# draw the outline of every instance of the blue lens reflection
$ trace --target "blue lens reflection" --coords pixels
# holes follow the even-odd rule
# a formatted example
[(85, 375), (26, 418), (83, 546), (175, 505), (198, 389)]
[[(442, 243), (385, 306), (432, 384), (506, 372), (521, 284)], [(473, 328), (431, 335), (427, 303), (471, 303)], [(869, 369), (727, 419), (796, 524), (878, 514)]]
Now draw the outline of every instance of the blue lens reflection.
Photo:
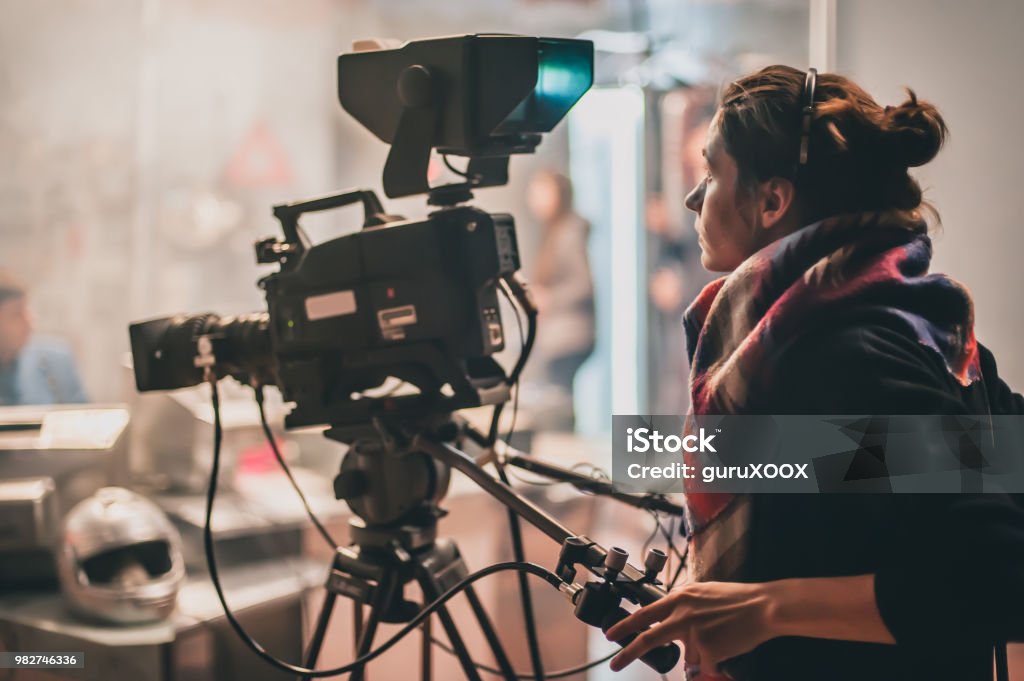
[(539, 43), (538, 66), (538, 78), (534, 91), (519, 104), (494, 132), (498, 133), (521, 132), (549, 132), (593, 84), (593, 44), (589, 41), (542, 39)]

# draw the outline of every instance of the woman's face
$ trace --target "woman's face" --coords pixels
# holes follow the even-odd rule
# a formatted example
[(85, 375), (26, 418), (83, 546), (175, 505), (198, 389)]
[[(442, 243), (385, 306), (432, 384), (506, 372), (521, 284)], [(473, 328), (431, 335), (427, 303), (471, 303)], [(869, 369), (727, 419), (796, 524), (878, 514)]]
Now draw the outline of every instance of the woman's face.
[(727, 152), (718, 131), (718, 114), (710, 124), (704, 150), (705, 170), (704, 178), (686, 198), (685, 203), (687, 207), (697, 213), (695, 227), (699, 236), (699, 244), (702, 250), (702, 264), (706, 269), (716, 272), (727, 272), (736, 269), (745, 259), (758, 250), (757, 229), (752, 220), (742, 212), (747, 202), (738, 190), (738, 171), (735, 161)]

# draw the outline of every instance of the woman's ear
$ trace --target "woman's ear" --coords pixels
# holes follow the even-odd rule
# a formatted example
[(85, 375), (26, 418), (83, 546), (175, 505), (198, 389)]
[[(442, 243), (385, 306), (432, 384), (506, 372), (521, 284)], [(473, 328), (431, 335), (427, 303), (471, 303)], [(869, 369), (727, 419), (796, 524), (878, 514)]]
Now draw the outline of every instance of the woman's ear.
[(793, 182), (785, 178), (779, 177), (774, 177), (760, 184), (759, 199), (759, 208), (761, 215), (760, 225), (766, 229), (776, 228), (785, 222), (795, 220), (795, 188)]

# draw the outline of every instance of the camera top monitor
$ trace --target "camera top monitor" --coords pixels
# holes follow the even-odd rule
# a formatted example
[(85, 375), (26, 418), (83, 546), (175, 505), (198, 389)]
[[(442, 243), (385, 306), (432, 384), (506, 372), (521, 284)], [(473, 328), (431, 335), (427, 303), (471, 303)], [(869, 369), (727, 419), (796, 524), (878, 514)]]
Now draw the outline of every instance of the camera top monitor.
[[(442, 153), (477, 159), (506, 159), (512, 153), (532, 153), (545, 132), (549, 132), (593, 84), (593, 43), (582, 40), (482, 34), (412, 41), (393, 49), (371, 49), (340, 55), (338, 62), (339, 99), (344, 109), (381, 140), (392, 145), (384, 176), (385, 192), (393, 197), (430, 191), (426, 183), (426, 168), (432, 148)], [(503, 184), (507, 177), (499, 171), (490, 178), (482, 176), (467, 178), (472, 186)]]

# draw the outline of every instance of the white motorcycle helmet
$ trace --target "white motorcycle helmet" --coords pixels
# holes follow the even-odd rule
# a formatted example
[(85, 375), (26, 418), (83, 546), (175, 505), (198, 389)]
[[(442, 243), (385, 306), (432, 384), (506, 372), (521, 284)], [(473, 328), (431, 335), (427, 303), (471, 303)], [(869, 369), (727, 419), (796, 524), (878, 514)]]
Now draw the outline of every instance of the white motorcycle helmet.
[(64, 519), (61, 545), (58, 555), (58, 574), (63, 592), (71, 610), (86, 618), (121, 624), (148, 622), (163, 619), (173, 611), (179, 588), (185, 577), (180, 535), (158, 506), (144, 497), (123, 488), (106, 487), (77, 504)]

